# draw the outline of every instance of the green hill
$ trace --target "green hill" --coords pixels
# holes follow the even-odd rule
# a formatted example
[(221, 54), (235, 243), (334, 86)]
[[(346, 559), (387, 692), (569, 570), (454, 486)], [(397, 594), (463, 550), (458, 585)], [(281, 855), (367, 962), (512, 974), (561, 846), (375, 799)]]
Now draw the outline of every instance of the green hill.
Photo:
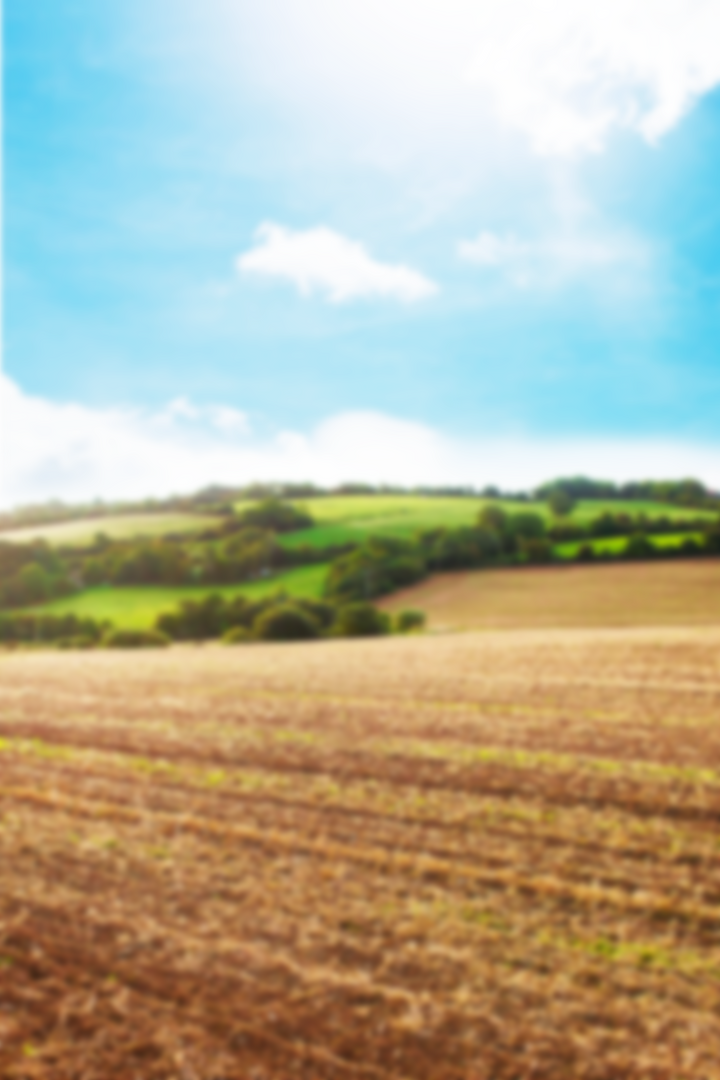
[(218, 518), (199, 514), (158, 512), (141, 514), (112, 514), (48, 524), (41, 524), (19, 528), (0, 530), (0, 541), (22, 543), (37, 539), (43, 539), (54, 546), (69, 544), (78, 547), (91, 544), (99, 532), (114, 540), (161, 536), (174, 533), (191, 533), (200, 531), (216, 523)]
[[(334, 496), (297, 501), (296, 505), (306, 510), (317, 523), (315, 527), (286, 535), (281, 542), (287, 546), (296, 547), (305, 544), (320, 547), (332, 544), (361, 541), (370, 535), (379, 534), (410, 538), (418, 531), (441, 527), (456, 527), (474, 524), (480, 509), (489, 503), (502, 506), (509, 511), (527, 510), (542, 514), (549, 522), (553, 518), (545, 502), (535, 501), (403, 495), (371, 495), (367, 496)], [(605, 512), (660, 517), (676, 520), (692, 517), (713, 520), (716, 516), (713, 512), (684, 508), (657, 502), (613, 500), (585, 500), (578, 503), (565, 522), (583, 524)], [(238, 503), (235, 508), (242, 509), (247, 503)]]
[(320, 597), (328, 565), (320, 564), (295, 569), (256, 581), (232, 585), (172, 587), (161, 586), (99, 587), (87, 589), (81, 593), (40, 605), (35, 605), (30, 609), (33, 613), (62, 614), (71, 613), (100, 620), (108, 619), (121, 628), (144, 629), (152, 627), (158, 614), (174, 608), (186, 599), (198, 599), (212, 593), (220, 594), (227, 598), (239, 595), (256, 598), (268, 595), (282, 589), (293, 595), (313, 598)]

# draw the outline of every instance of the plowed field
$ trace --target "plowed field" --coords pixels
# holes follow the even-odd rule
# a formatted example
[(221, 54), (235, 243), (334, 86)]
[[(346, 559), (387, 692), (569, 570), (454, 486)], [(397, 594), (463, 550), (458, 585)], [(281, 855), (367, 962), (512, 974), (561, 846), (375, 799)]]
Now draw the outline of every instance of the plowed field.
[(475, 629), (573, 627), (602, 627), (720, 625), (720, 559), (706, 558), (690, 560), (532, 567), (437, 574), (415, 586), (394, 594), (380, 603), (388, 612), (415, 607), (425, 611), (432, 629)]
[(676, 1080), (720, 1076), (720, 629), (520, 633), (239, 648), (179, 647), (158, 654), (5, 654), (0, 661), (0, 1074), (6, 1080), (266, 1080), (347, 1078), (502, 1080), (571, 1078)]

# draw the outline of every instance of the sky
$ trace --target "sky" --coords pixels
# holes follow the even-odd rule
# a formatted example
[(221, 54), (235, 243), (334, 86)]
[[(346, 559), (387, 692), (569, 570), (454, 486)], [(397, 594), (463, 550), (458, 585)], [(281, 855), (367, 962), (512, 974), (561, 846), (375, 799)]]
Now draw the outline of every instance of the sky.
[(91, 0), (4, 1), (4, 222), (3, 361), (0, 388), (1, 505), (9, 506), (47, 499), (138, 498), (263, 479), (529, 487), (553, 476), (583, 473), (610, 479), (696, 476), (720, 488), (720, 0), (397, 0), (131, 0), (105, 5)]

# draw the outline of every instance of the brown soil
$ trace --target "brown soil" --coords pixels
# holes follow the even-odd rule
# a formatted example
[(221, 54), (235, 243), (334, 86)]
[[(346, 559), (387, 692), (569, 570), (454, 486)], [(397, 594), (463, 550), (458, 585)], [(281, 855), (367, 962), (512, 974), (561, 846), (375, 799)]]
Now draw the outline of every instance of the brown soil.
[(430, 629), (476, 629), (485, 628), (671, 626), (720, 624), (720, 559), (698, 559), (690, 561), (663, 561), (655, 563), (623, 563), (589, 566), (580, 565), (520, 568), (484, 571), (464, 571), (438, 574), (416, 586), (395, 594), (379, 605), (390, 612), (414, 607), (426, 611)]
[(186, 647), (139, 655), (31, 653), (0, 656), (0, 1076), (9, 1080), (272, 1080), (364, 1077), (426, 1080), (720, 1078), (720, 628), (492, 633), (292, 646)]

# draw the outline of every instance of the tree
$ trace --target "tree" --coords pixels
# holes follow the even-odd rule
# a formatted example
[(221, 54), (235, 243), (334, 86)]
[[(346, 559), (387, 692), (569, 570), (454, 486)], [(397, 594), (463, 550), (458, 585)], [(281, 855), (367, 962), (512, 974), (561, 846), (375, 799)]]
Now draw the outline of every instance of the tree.
[(319, 636), (319, 627), (314, 618), (306, 611), (293, 604), (286, 603), (273, 607), (261, 614), (255, 623), (253, 628), (255, 634), (259, 639), (269, 641), (290, 641), (311, 640)]
[(629, 537), (622, 551), (622, 555), (627, 558), (634, 559), (645, 559), (650, 558), (657, 554), (657, 550), (652, 541), (642, 534), (636, 533)]
[(569, 516), (576, 505), (576, 501), (567, 489), (561, 487), (557, 487), (550, 492), (547, 500), (548, 504), (554, 516), (560, 518)]
[(292, 504), (276, 499), (267, 499), (243, 511), (240, 515), (240, 519), (243, 524), (271, 530), (275, 532), (290, 532), (312, 527), (314, 523), (313, 519), (307, 512), (300, 510)]
[(482, 528), (501, 534), (506, 531), (508, 517), (507, 513), (500, 505), (490, 503), (482, 508), (478, 516), (478, 525)]
[(425, 626), (426, 620), (425, 612), (420, 610), (407, 609), (399, 612), (395, 618), (395, 629), (401, 633), (405, 633), (421, 629)]
[(507, 516), (507, 530), (514, 536), (521, 539), (543, 539), (546, 534), (546, 524), (544, 519), (540, 514), (530, 511), (521, 511)]
[(48, 599), (52, 591), (52, 581), (42, 566), (34, 561), (25, 565), (16, 577), (25, 603), (34, 603)]
[(340, 636), (354, 637), (359, 636), (375, 636), (388, 633), (390, 620), (386, 614), (377, 610), (373, 605), (365, 603), (352, 603), (340, 607), (334, 626), (335, 632)]

